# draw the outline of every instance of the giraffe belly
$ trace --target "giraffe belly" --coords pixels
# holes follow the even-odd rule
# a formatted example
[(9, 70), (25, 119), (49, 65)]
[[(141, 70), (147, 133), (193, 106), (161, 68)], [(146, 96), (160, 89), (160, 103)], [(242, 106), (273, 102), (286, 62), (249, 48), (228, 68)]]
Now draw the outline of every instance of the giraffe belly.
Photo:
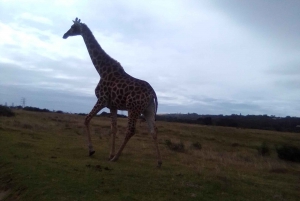
[(126, 110), (137, 109), (143, 111), (146, 107), (148, 104), (148, 102), (141, 102), (139, 97), (133, 96), (135, 97), (128, 95), (130, 96), (122, 97), (122, 98), (119, 96), (120, 99), (116, 98), (115, 99), (111, 99), (109, 106), (111, 106), (108, 108), (114, 108), (120, 110)]
[(111, 98), (109, 103), (108, 106), (109, 104), (108, 108), (112, 108), (120, 110), (127, 110), (128, 108), (126, 106), (126, 98), (121, 97), (123, 98), (121, 98), (119, 95), (119, 99), (117, 98)]
[(121, 105), (117, 105), (113, 104), (106, 107), (110, 109), (124, 110), (128, 110), (130, 108), (126, 108), (128, 107)]

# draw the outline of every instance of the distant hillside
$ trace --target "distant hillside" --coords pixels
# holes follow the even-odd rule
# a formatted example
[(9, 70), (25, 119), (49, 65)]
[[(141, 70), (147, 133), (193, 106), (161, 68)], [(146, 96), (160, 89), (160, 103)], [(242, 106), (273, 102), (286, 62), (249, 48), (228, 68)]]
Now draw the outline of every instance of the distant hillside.
[[(195, 113), (189, 113), (185, 114), (179, 113), (172, 113), (168, 114), (157, 114), (156, 120), (160, 121), (175, 122), (187, 123), (192, 124), (211, 125), (228, 127), (247, 128), (256, 129), (271, 130), (293, 132), (300, 132), (300, 117), (292, 117), (288, 116), (284, 117), (277, 117), (273, 115), (239, 115), (235, 114), (229, 115), (213, 115), (205, 114), (207, 115), (202, 115)], [(42, 112), (46, 112), (65, 113), (65, 112), (59, 110), (57, 111), (51, 111), (48, 109), (42, 109), (35, 107), (26, 107), (17, 106), (8, 108), (15, 109), (22, 109), (28, 111)], [(100, 117), (110, 117), (110, 113), (104, 112), (96, 116)], [(118, 118), (127, 118), (127, 116), (118, 114)], [(84, 116), (88, 115), (85, 113), (75, 113), (75, 114)]]

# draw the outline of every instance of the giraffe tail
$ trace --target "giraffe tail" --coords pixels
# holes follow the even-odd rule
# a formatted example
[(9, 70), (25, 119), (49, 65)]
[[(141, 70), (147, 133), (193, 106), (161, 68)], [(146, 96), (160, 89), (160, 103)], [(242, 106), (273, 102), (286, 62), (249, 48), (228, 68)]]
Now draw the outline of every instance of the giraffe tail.
[(155, 107), (155, 120), (156, 122), (157, 110), (158, 106), (158, 102), (157, 97), (155, 92), (154, 91), (154, 95)]

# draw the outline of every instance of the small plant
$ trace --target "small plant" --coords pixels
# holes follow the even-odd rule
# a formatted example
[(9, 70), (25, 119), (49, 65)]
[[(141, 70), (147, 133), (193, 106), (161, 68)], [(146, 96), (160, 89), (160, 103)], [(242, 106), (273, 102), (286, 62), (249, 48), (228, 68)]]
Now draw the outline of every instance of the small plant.
[(277, 147), (276, 148), (277, 154), (280, 159), (295, 162), (300, 162), (300, 148), (294, 146), (288, 145), (282, 145)]
[(169, 149), (175, 151), (180, 152), (184, 152), (184, 146), (183, 142), (175, 143), (174, 143), (170, 140), (166, 139), (168, 140), (165, 140), (165, 143)]
[(257, 148), (259, 154), (263, 156), (267, 156), (270, 155), (270, 150), (267, 144), (265, 143), (267, 142), (262, 142), (262, 145), (261, 143), (260, 147)]
[(166, 141), (165, 139), (165, 143), (168, 147), (172, 145), (172, 144), (171, 140), (167, 139)]
[(234, 147), (238, 147), (239, 145), (239, 143), (232, 143), (231, 146)]
[(32, 125), (28, 124), (24, 124), (22, 127), (26, 129), (32, 129), (34, 127)]
[(192, 145), (193, 148), (200, 150), (202, 149), (202, 145), (198, 142), (193, 142)]
[(8, 117), (15, 116), (14, 112), (8, 107), (4, 106), (1, 106), (0, 104), (0, 116), (4, 116)]

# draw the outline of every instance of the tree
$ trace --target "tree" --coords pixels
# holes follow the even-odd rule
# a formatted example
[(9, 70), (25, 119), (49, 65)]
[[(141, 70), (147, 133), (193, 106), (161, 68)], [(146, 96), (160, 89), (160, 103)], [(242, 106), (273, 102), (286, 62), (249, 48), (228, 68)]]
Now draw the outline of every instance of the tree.
[(205, 125), (212, 125), (212, 118), (210, 117), (204, 117), (206, 118), (202, 118), (204, 119), (202, 120)]

